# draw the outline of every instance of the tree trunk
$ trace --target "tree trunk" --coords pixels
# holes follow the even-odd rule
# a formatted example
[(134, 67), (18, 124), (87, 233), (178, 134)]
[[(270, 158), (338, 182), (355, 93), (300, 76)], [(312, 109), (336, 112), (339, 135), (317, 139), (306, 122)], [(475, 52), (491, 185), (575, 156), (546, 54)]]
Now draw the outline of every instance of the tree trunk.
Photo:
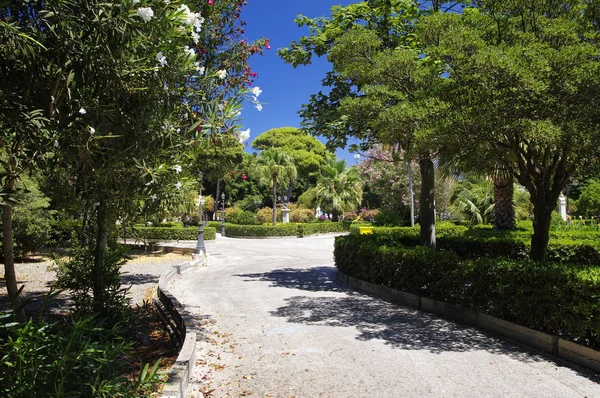
[(423, 158), (419, 160), (421, 177), (420, 210), (420, 242), (422, 246), (429, 247), (434, 251), (436, 247), (435, 224), (435, 201), (434, 197), (435, 191), (435, 169), (432, 160), (428, 158)]
[(214, 209), (214, 215), (213, 219), (216, 220), (218, 216), (219, 205), (220, 197), (220, 179), (217, 179), (216, 188), (215, 204)]
[(499, 230), (511, 230), (516, 228), (516, 220), (513, 196), (514, 192), (514, 177), (508, 171), (499, 169), (496, 172), (493, 179), (494, 189), (494, 227)]
[(556, 206), (547, 205), (543, 199), (535, 198), (532, 197), (532, 202), (534, 206), (533, 212), (534, 214), (533, 226), (534, 232), (531, 240), (530, 257), (533, 260), (544, 262), (546, 261), (546, 256), (549, 239), (549, 232), (551, 221), (552, 212)]
[(106, 269), (106, 252), (108, 236), (108, 218), (107, 199), (105, 194), (101, 194), (98, 208), (97, 227), (97, 234), (95, 256), (94, 266), (92, 274), (93, 294), (93, 307), (95, 312), (101, 312), (104, 310), (105, 300), (104, 294), (105, 290), (104, 276)]
[(277, 219), (277, 218), (277, 177), (273, 178), (273, 208), (272, 223), (275, 227)]
[(296, 181), (291, 181), (289, 184), (286, 195), (287, 200), (286, 201), (286, 205), (288, 204), (291, 199), (292, 192), (295, 185)]
[[(3, 247), (6, 288), (11, 304), (11, 306), (18, 322), (26, 322), (26, 317), (19, 294), (21, 294), (17, 286), (17, 282), (15, 270), (13, 247), (12, 217), (13, 209), (9, 204), (3, 204)], [(9, 176), (5, 188), (5, 193), (11, 195), (14, 191), (16, 182), (14, 176)]]
[(410, 226), (414, 228), (414, 193), (413, 184), (412, 173), (411, 160), (409, 160), (408, 165), (408, 174), (409, 194), (410, 216)]

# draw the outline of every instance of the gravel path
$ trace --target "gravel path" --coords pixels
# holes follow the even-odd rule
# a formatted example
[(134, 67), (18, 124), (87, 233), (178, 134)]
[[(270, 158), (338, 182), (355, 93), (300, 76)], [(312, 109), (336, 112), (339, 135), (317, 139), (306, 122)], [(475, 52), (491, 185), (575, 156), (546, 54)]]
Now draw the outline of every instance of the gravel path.
[(336, 282), (332, 255), (333, 237), (318, 237), (260, 240), (218, 238), (209, 251), (209, 266), (188, 272), (173, 280), (170, 287), (175, 296), (196, 316), (205, 333), (199, 340), (197, 365), (192, 376), (189, 397), (340, 397), (600, 397), (600, 387), (596, 376), (587, 371), (558, 364), (548, 357), (486, 334), (476, 329), (459, 325), (436, 316), (393, 304), (350, 290)]
[[(123, 285), (131, 287), (128, 293), (132, 305), (140, 304), (145, 300), (149, 300), (161, 274), (170, 271), (172, 266), (189, 260), (191, 256), (172, 253), (153, 253), (149, 254), (139, 253), (133, 253), (130, 260), (122, 267)], [(24, 284), (23, 297), (30, 302), (26, 307), (26, 313), (32, 314), (38, 311), (44, 298), (49, 291), (49, 285), (55, 278), (55, 273), (52, 268), (53, 262), (45, 257), (33, 257), (26, 262), (15, 264), (19, 286)], [(50, 308), (51, 313), (59, 314), (65, 311), (65, 307), (69, 305), (68, 294), (64, 292), (58, 298), (56, 305)], [(3, 277), (0, 281), (0, 311), (8, 310), (9, 302), (6, 293), (5, 282)]]

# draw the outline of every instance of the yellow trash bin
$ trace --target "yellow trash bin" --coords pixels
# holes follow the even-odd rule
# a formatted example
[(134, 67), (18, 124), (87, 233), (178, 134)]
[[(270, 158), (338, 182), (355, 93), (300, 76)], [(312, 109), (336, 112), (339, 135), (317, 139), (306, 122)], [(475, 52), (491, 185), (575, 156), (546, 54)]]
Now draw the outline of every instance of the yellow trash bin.
[(373, 232), (373, 227), (369, 226), (364, 226), (366, 227), (359, 227), (360, 232), (361, 236), (363, 234), (372, 234)]

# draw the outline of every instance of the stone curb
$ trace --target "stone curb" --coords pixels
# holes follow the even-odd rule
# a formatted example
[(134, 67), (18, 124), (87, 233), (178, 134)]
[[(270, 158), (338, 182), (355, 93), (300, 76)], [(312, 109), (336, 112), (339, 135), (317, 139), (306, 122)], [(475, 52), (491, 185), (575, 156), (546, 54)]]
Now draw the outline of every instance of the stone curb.
[(196, 358), (196, 350), (197, 330), (194, 318), (168, 290), (166, 286), (172, 279), (184, 272), (198, 266), (206, 265), (206, 256), (201, 256), (196, 259), (173, 266), (172, 270), (160, 276), (154, 295), (154, 301), (157, 306), (162, 305), (163, 308), (158, 308), (160, 313), (167, 317), (167, 328), (170, 328), (181, 348), (177, 358), (169, 373), (168, 379), (163, 388), (161, 398), (185, 398), (187, 391), (188, 382), (194, 366)]
[(435, 300), (364, 281), (351, 277), (338, 270), (337, 275), (339, 281), (352, 288), (392, 302), (440, 315), (466, 325), (474, 326), (547, 353), (600, 373), (600, 351), (572, 342), (565, 340), (554, 335), (538, 331), (482, 313), (452, 305), (442, 301)]

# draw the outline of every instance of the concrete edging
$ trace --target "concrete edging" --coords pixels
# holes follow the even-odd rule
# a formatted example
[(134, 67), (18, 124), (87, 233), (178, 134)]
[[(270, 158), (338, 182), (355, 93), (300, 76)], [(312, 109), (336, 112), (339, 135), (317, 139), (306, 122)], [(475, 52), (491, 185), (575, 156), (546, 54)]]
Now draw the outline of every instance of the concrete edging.
[(508, 321), (475, 311), (463, 308), (441, 301), (419, 296), (406, 292), (375, 284), (351, 277), (338, 270), (337, 275), (339, 281), (352, 288), (393, 302), (428, 312), (440, 315), (466, 325), (474, 326), (547, 353), (600, 373), (600, 351), (561, 338), (557, 336), (528, 328)]
[(172, 270), (160, 276), (154, 295), (154, 302), (170, 333), (181, 347), (177, 358), (169, 373), (168, 379), (165, 383), (161, 394), (161, 398), (182, 398), (186, 397), (188, 382), (196, 361), (196, 351), (197, 329), (193, 318), (173, 295), (166, 288), (167, 283), (180, 274), (197, 266), (206, 265), (206, 257), (202, 256), (197, 259), (173, 266)]

